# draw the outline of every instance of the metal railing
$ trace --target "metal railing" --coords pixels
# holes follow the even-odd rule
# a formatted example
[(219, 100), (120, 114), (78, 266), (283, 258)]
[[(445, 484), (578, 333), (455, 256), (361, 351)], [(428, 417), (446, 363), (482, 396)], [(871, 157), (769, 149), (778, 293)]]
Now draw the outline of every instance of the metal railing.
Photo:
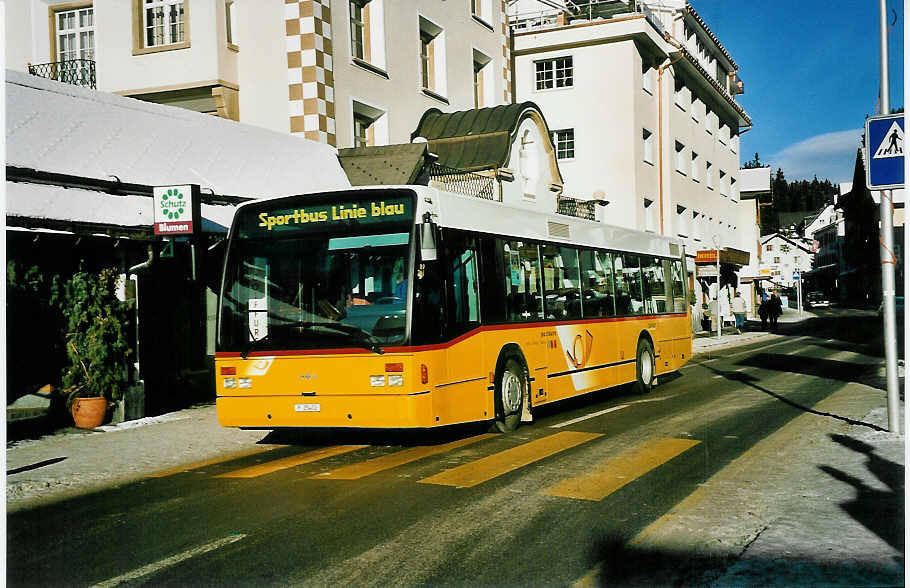
[(94, 60), (82, 59), (75, 59), (65, 61), (40, 64), (28, 64), (28, 70), (29, 74), (50, 79), (69, 84), (96, 89), (96, 68)]
[(595, 211), (596, 201), (584, 201), (569, 197), (563, 196), (557, 197), (557, 213), (560, 214), (588, 220), (596, 220)]
[(494, 179), (483, 175), (447, 167), (434, 162), (429, 167), (429, 179), (447, 191), (494, 201)]
[(600, 19), (609, 19), (618, 14), (641, 13), (662, 35), (665, 30), (664, 24), (656, 13), (642, 0), (576, 0), (572, 2), (566, 2), (566, 10), (553, 9), (513, 14), (509, 20), (513, 32), (554, 27), (569, 24), (573, 21), (584, 20), (590, 21)]

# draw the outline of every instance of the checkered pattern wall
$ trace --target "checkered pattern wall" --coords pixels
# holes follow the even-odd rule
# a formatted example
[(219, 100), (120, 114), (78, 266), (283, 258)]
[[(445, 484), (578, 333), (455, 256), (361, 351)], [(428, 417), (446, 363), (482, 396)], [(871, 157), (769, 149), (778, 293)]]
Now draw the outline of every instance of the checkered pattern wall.
[(285, 13), (288, 77), (290, 129), (292, 133), (303, 133), (306, 138), (335, 146), (336, 141), (333, 60), (333, 35), (331, 27), (331, 0), (285, 0)]
[(503, 99), (505, 104), (511, 103), (511, 79), (512, 74), (511, 67), (511, 61), (509, 41), (509, 29), (507, 7), (507, 0), (501, 0), (501, 22), (503, 65), (503, 78), (504, 84)]

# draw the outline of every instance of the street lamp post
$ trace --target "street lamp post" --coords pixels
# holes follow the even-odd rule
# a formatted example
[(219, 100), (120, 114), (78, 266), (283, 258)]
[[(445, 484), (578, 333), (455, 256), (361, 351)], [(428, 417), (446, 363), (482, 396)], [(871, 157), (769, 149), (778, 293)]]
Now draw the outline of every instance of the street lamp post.
[(711, 237), (715, 246), (716, 260), (717, 283), (715, 305), (715, 318), (717, 325), (716, 330), (718, 339), (721, 335), (722, 320), (720, 310), (720, 292), (721, 282), (720, 263), (719, 238), (716, 234)]

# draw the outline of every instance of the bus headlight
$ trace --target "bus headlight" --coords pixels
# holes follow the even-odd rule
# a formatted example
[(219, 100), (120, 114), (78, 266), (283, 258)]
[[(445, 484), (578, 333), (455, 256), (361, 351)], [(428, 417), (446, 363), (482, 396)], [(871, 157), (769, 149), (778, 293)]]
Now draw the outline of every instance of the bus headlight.
[(226, 389), (231, 389), (236, 388), (237, 384), (236, 378), (230, 377), (228, 378), (224, 378), (223, 381), (223, 387)]
[(381, 387), (385, 385), (385, 375), (370, 375), (370, 387)]
[(252, 387), (252, 379), (250, 378), (239, 378), (238, 381), (238, 388), (244, 389), (245, 388), (247, 389)]
[(404, 382), (404, 375), (388, 375), (388, 386), (403, 386)]

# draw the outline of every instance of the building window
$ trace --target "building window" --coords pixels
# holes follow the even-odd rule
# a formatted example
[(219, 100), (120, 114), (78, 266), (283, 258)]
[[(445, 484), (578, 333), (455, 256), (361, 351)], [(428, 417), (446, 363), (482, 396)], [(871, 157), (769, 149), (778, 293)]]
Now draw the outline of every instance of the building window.
[(739, 147), (739, 134), (734, 134), (734, 130), (731, 128), (730, 146), (731, 152), (735, 154), (738, 153)]
[(384, 145), (388, 143), (388, 133), (386, 111), (360, 102), (353, 101), (353, 143), (354, 148), (361, 147)]
[(716, 115), (709, 109), (711, 108), (706, 108), (705, 123), (705, 129), (708, 134), (713, 134), (715, 127), (716, 129), (718, 119)]
[(473, 68), (474, 104), (475, 108), (481, 108), (493, 102), (493, 76), (492, 68), (487, 66), (492, 62), (490, 57), (475, 49), (473, 51)]
[(94, 60), (94, 32), (93, 11), (91, 7), (54, 12), (56, 52), (56, 61), (60, 62), (78, 59)]
[(650, 232), (656, 232), (657, 228), (657, 206), (653, 200), (646, 198), (643, 199), (644, 217), (644, 230)]
[(557, 88), (569, 87), (573, 86), (573, 60), (572, 56), (568, 56), (547, 60), (534, 62), (535, 70), (536, 89), (541, 90)]
[(780, 258), (779, 256), (775, 256), (773, 259), (773, 263), (780, 263)]
[(471, 0), (471, 10), (472, 16), (482, 21), (489, 26), (492, 22), (492, 0)]
[(685, 146), (679, 141), (675, 141), (675, 159), (676, 171), (684, 175), (686, 174), (686, 163), (684, 159)]
[(693, 97), (691, 105), (691, 117), (696, 123), (700, 120), (699, 117), (700, 114), (699, 111), (701, 107), (701, 101), (697, 97)]
[(445, 39), (444, 32), (442, 28), (421, 16), (419, 20), (420, 34), (421, 83), (424, 90), (428, 90), (434, 97), (442, 98), (446, 92)]
[(767, 244), (766, 247), (766, 251), (773, 251), (773, 245), (771, 244)]
[(704, 219), (704, 215), (694, 211), (692, 213), (692, 218), (693, 226), (692, 231), (693, 235), (693, 239), (697, 241), (701, 241), (702, 237), (702, 227)]
[(642, 65), (642, 89), (652, 95), (654, 91), (654, 70), (649, 63), (643, 60)]
[(691, 176), (694, 182), (700, 182), (700, 177), (698, 169), (699, 162), (698, 161), (698, 154), (692, 150), (691, 157)]
[(739, 195), (737, 190), (736, 179), (732, 177), (730, 179), (730, 191), (729, 193), (731, 198), (735, 201), (739, 201)]
[(552, 138), (554, 146), (556, 150), (557, 159), (573, 159), (575, 154), (574, 147), (574, 129), (552, 130)]
[(185, 0), (144, 0), (143, 7), (143, 23), (145, 47), (149, 48), (180, 43), (185, 41)]
[(369, 62), (369, 47), (364, 43), (368, 43), (368, 30), (366, 26), (368, 13), (365, 18), (364, 12), (368, 10), (368, 2), (361, 0), (350, 0), (349, 4), (350, 10), (351, 50), (352, 57), (364, 60)]
[(682, 110), (686, 110), (687, 103), (685, 95), (686, 87), (684, 81), (680, 78), (676, 77), (674, 84), (674, 97), (676, 105), (682, 109)]
[(706, 169), (705, 180), (707, 188), (713, 190), (714, 188), (714, 171), (711, 162), (706, 162)]
[(234, 21), (234, 12), (233, 8), (234, 0), (225, 0), (225, 16), (226, 40), (228, 44), (236, 47), (236, 43), (233, 37)]
[(719, 190), (721, 195), (725, 197), (729, 196), (729, 191), (726, 185), (728, 181), (726, 172), (719, 170)]
[(677, 205), (676, 224), (678, 237), (687, 237), (690, 233), (688, 220), (687, 209), (683, 206)]
[(643, 160), (647, 163), (654, 165), (654, 137), (653, 133), (646, 129), (643, 129), (642, 133), (643, 141)]
[(719, 126), (718, 139), (722, 145), (726, 145), (728, 140), (729, 134), (729, 127), (724, 124)]

